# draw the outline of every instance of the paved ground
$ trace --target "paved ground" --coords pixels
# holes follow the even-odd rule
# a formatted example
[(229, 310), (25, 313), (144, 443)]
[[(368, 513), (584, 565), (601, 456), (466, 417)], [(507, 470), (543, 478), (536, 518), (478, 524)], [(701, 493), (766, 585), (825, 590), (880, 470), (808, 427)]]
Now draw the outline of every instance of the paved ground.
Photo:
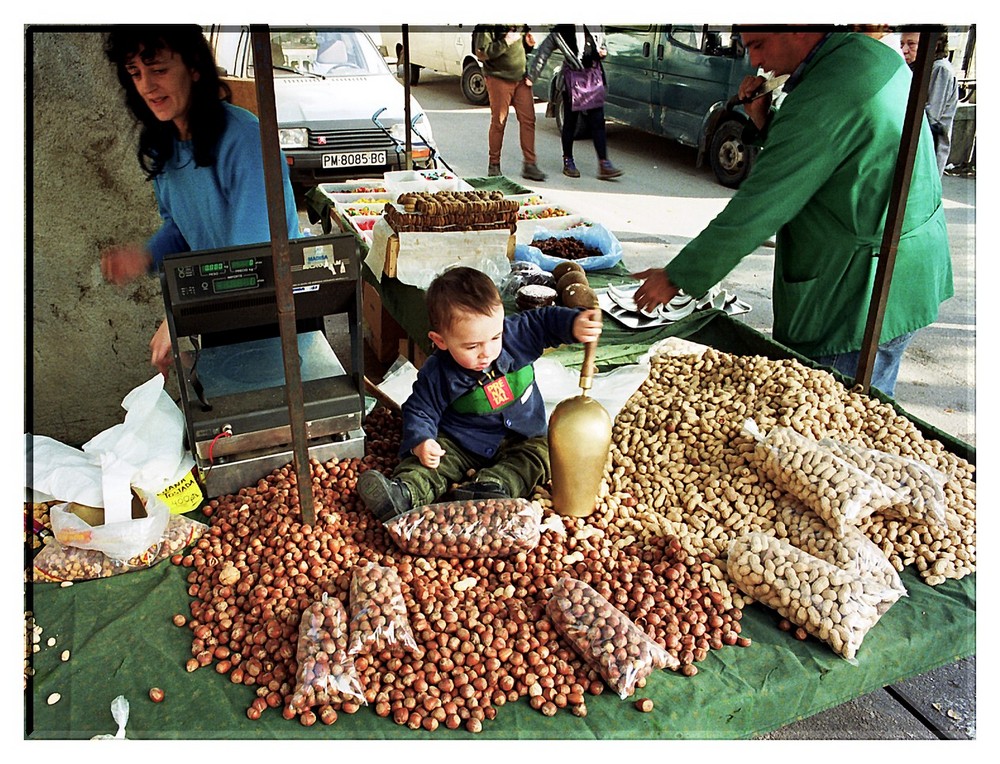
[[(544, 118), (544, 104), (536, 104), (538, 164), (550, 177), (540, 184), (521, 179), (516, 122), (512, 112), (506, 135), (502, 164), (505, 174), (553, 201), (598, 220), (614, 231), (624, 246), (626, 264), (634, 270), (663, 265), (723, 207), (732, 193), (716, 183), (707, 167), (695, 168), (696, 151), (617, 126), (609, 126), (609, 154), (613, 162), (626, 172), (619, 181), (598, 182), (592, 145), (580, 141), (574, 153), (583, 177), (572, 180), (561, 175), (561, 150), (554, 120)], [(976, 444), (976, 385), (975, 236), (976, 182), (974, 177), (945, 177), (944, 198), (952, 248), (956, 296), (943, 305), (938, 323), (918, 333), (902, 364), (895, 398), (910, 414), (970, 444)], [(768, 740), (851, 739), (855, 740), (976, 739), (976, 658), (971, 658), (869, 695), (765, 735)], [(472, 107), (462, 99), (457, 79), (424, 71), (413, 92), (430, 118), (443, 160), (462, 178), (486, 175), (488, 108)], [(744, 320), (756, 329), (769, 334), (771, 325), (770, 290), (774, 251), (765, 245), (747, 257), (722, 284), (754, 307)]]

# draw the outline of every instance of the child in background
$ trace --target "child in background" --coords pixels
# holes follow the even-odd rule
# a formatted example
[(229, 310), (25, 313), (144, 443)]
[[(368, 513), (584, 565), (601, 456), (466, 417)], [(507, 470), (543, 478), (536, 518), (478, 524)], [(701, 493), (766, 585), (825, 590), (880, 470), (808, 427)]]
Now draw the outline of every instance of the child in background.
[(465, 482), (470, 470), (476, 471), (475, 481), (459, 487), (454, 495), (457, 500), (528, 497), (536, 485), (551, 479), (544, 402), (536, 384), (532, 364), (547, 348), (573, 342), (595, 342), (601, 334), (601, 311), (549, 306), (506, 317), (499, 290), (487, 275), (469, 267), (455, 267), (439, 275), (428, 288), (426, 298), (431, 329), (429, 336), (436, 348), (419, 371), (412, 393), (402, 406), (403, 426), (399, 463), (390, 479), (377, 470), (366, 471), (358, 478), (357, 491), (369, 510), (384, 523), (414, 507), (434, 503), (454, 485)]

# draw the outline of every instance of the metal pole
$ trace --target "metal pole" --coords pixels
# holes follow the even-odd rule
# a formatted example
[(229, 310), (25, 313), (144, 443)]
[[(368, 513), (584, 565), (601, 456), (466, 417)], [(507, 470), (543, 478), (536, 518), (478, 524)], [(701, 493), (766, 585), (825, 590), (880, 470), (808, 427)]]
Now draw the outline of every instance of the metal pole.
[(311, 472), (308, 458), (307, 435), (304, 411), (304, 396), (301, 382), (288, 235), (286, 224), (284, 194), (273, 82), (270, 34), (266, 25), (251, 25), (251, 36), (255, 66), (255, 80), (259, 114), (264, 176), (271, 240), (278, 320), (281, 340), (285, 379), (285, 388), (291, 431), (299, 503), (304, 523), (315, 524)]
[(936, 32), (921, 32), (917, 57), (911, 84), (893, 181), (868, 315), (855, 381), (868, 394), (881, 332), (913, 168), (919, 137), (923, 123), (928, 84), (938, 37)]
[(409, 44), (408, 36), (409, 24), (401, 24), (404, 67), (404, 108), (405, 130), (405, 170), (412, 170), (413, 165), (412, 158), (411, 113), (410, 95), (411, 81), (410, 77), (411, 73), (410, 67)]

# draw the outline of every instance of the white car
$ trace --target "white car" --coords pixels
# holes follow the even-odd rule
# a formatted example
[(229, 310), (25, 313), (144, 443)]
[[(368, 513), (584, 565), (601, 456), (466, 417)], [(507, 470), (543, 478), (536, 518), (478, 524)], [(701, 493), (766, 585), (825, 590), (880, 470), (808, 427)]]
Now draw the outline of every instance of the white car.
[[(293, 185), (306, 187), (347, 178), (380, 177), (387, 171), (406, 169), (405, 91), (366, 32), (359, 29), (337, 28), (280, 29), (270, 28), (275, 101), (280, 145), (287, 159)], [(218, 64), (234, 93), (234, 103), (256, 111), (256, 93), (250, 28), (214, 25), (205, 30)], [(437, 151), (430, 124), (416, 98), (410, 98), (412, 168), (419, 169), (435, 168)]]
[[(443, 27), (408, 27), (407, 37), (408, 41), (411, 85), (418, 84), (421, 69), (425, 68), (441, 73), (460, 77), (463, 96), (471, 104), (482, 105), (488, 104), (488, 98), (482, 64), (472, 52), (472, 35), (475, 24), (456, 24)], [(397, 76), (403, 78), (405, 73), (403, 56), (402, 31), (400, 26), (380, 27), (380, 34), (388, 55), (395, 55), (397, 62)]]

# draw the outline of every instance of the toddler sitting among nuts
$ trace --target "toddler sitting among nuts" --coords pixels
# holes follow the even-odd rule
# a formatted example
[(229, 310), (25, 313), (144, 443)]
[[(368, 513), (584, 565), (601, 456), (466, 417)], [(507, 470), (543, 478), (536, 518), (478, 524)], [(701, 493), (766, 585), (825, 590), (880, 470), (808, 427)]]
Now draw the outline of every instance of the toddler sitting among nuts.
[(476, 481), (461, 486), (453, 495), (457, 500), (528, 497), (536, 485), (551, 479), (544, 403), (534, 378), (533, 362), (548, 348), (572, 342), (595, 342), (601, 334), (601, 310), (550, 306), (506, 317), (497, 285), (484, 273), (469, 267), (454, 267), (437, 276), (426, 291), (431, 340), (437, 349), (421, 367), (409, 398), (403, 404), (401, 460), (390, 478), (373, 469), (360, 474), (356, 491), (375, 516), (384, 523), (414, 507), (434, 503), (456, 483), (462, 484), (472, 470)]

